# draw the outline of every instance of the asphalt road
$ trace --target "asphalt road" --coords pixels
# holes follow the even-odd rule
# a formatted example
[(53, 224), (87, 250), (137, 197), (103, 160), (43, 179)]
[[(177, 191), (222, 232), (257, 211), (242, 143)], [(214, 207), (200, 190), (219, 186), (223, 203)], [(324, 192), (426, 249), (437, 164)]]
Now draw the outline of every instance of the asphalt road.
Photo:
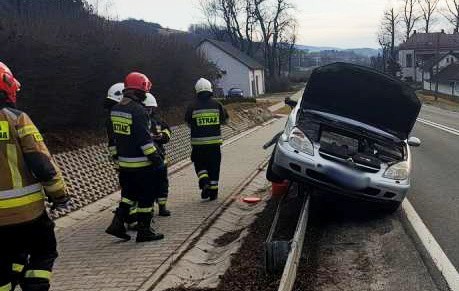
[[(422, 123), (418, 122), (412, 135), (422, 139), (421, 147), (413, 149), (413, 175), (412, 188), (408, 197), (414, 207), (455, 267), (459, 270), (459, 149), (459, 136)], [(459, 112), (448, 111), (431, 106), (424, 106), (421, 113), (421, 118), (459, 130)]]

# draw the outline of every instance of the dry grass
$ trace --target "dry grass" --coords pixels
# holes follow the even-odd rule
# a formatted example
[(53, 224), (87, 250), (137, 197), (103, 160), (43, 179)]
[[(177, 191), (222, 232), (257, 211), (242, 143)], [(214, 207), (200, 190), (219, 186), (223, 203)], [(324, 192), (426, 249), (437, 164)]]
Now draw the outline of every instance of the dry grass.
[(290, 107), (286, 105), (287, 106), (285, 106), (282, 108), (274, 112), (274, 114), (281, 114), (288, 115), (290, 114), (292, 110), (291, 107)]
[(418, 96), (424, 104), (435, 106), (440, 108), (457, 112), (459, 112), (459, 97), (458, 100), (451, 100), (450, 98), (439, 95), (437, 95), (437, 100), (434, 99), (436, 99), (434, 94), (433, 93), (423, 92), (418, 92), (417, 94)]

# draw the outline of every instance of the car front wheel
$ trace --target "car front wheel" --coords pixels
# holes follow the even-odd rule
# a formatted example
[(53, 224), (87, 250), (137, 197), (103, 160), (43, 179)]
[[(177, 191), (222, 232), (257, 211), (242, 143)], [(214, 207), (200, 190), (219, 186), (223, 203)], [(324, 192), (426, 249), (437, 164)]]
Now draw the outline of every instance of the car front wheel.
[(381, 213), (382, 212), (386, 214), (391, 214), (397, 211), (400, 207), (402, 202), (398, 201), (389, 201), (391, 202), (387, 202), (381, 205), (380, 206)]
[(266, 177), (268, 181), (276, 183), (279, 183), (284, 181), (284, 179), (275, 173), (274, 172), (272, 169), (272, 168), (274, 161), (274, 157), (276, 149), (276, 147), (273, 152), (269, 161), (266, 173)]

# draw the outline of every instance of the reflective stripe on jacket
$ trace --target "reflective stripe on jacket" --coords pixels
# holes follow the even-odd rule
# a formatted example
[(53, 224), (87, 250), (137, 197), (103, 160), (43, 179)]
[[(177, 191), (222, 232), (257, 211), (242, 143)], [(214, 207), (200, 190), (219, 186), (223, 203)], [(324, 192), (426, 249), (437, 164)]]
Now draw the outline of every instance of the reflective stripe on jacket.
[(113, 107), (111, 111), (111, 120), (112, 126), (110, 129), (113, 137), (115, 149), (118, 158), (117, 160), (120, 170), (130, 170), (147, 167), (152, 165), (151, 159), (157, 156), (158, 152), (156, 144), (151, 136), (149, 125), (150, 125), (149, 118), (145, 109), (141, 104), (128, 98), (123, 98), (121, 102)]
[(16, 224), (30, 221), (42, 215), (45, 210), (45, 192), (51, 199), (60, 198), (65, 195), (65, 185), (58, 169), (53, 161), (40, 133), (27, 114), (15, 109), (3, 106), (0, 110), (0, 220), (0, 226)]
[(219, 145), (223, 143), (223, 140), (221, 134), (221, 125), (227, 122), (228, 116), (226, 111), (220, 103), (210, 98), (208, 99), (199, 99), (188, 108), (185, 119), (191, 130), (191, 144), (194, 146)]

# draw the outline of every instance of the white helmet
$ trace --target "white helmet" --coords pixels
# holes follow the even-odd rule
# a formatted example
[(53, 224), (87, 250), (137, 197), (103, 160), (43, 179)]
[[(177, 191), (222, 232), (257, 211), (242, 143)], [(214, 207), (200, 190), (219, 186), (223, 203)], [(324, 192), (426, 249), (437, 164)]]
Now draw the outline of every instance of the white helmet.
[(107, 94), (107, 98), (116, 102), (120, 102), (123, 97), (124, 83), (117, 83), (110, 87)]
[(196, 93), (204, 92), (208, 92), (212, 93), (213, 91), (211, 82), (206, 79), (202, 78), (198, 80), (195, 86), (195, 89)]
[(158, 107), (157, 101), (155, 97), (150, 93), (146, 93), (146, 97), (144, 101), (141, 103), (143, 103), (145, 107)]

